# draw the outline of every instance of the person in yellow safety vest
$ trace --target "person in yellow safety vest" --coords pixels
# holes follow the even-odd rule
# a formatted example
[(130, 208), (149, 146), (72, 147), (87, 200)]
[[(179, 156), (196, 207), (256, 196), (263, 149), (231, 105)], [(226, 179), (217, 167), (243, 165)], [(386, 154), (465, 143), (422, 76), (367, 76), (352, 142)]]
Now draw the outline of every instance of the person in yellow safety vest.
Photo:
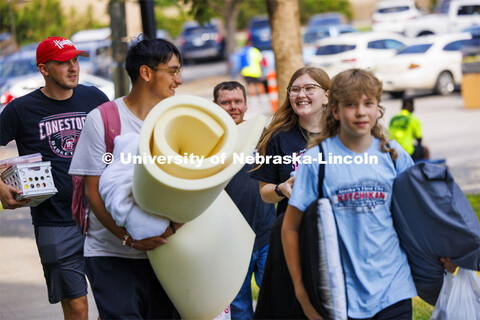
[(247, 89), (250, 96), (260, 95), (264, 95), (266, 92), (265, 87), (261, 78), (262, 76), (262, 70), (261, 65), (263, 57), (260, 51), (256, 48), (252, 46), (251, 40), (248, 40), (246, 45), (240, 52), (240, 73), (244, 78), (247, 84)]
[(413, 98), (405, 98), (402, 102), (402, 109), (399, 114), (395, 115), (390, 121), (389, 128), (390, 138), (396, 140), (411, 156), (413, 160), (429, 159), (429, 149), (421, 144), (422, 139), (421, 124), (419, 119), (413, 115), (414, 107), (414, 102)]

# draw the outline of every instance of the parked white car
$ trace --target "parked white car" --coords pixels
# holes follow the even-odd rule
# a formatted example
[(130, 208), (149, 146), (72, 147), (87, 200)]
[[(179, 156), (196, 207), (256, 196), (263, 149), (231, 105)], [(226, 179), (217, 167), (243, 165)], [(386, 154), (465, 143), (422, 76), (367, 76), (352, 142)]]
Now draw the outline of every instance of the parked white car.
[(399, 34), (393, 33), (387, 33), (368, 32), (364, 33), (355, 33), (345, 34), (338, 37), (321, 39), (317, 42), (318, 48), (314, 56), (310, 58), (309, 66), (319, 67), (326, 71), (331, 78), (342, 71), (352, 68), (358, 68), (371, 69), (375, 64), (388, 59), (394, 56), (398, 50), (406, 46), (408, 40)]
[(446, 95), (454, 91), (456, 85), (461, 85), (462, 73), (461, 67), (462, 61), (462, 55), (461, 51), (462, 45), (465, 40), (471, 39), (471, 34), (467, 33), (455, 33), (451, 34), (434, 35), (418, 38), (416, 43), (405, 48), (387, 62), (377, 64), (374, 71), (383, 82), (383, 91), (400, 94), (407, 90), (416, 90), (433, 89), (437, 94)]
[(395, 32), (400, 33), (404, 32), (405, 24), (408, 20), (415, 19), (421, 16), (421, 12), (416, 7), (414, 0), (382, 0), (377, 3), (375, 11), (372, 16), (372, 31)]
[[(15, 78), (15, 81), (8, 81), (0, 87), (0, 112), (4, 106), (14, 99), (30, 93), (36, 89), (44, 86), (45, 82), (43, 76), (39, 73), (33, 75), (27, 76), (22, 79)], [(94, 86), (104, 92), (110, 100), (113, 100), (115, 95), (114, 85), (112, 81), (107, 80), (103, 78), (84, 73), (80, 73), (79, 78), (79, 84), (87, 86)]]
[(464, 29), (480, 23), (480, 0), (445, 0), (440, 2), (438, 13), (425, 15), (416, 19), (412, 20), (405, 24), (403, 35), (410, 38), (434, 34), (441, 34), (459, 32)]
[(318, 40), (329, 37), (336, 37), (348, 33), (358, 32), (359, 31), (349, 24), (338, 24), (334, 25), (320, 25), (309, 27), (308, 26), (303, 37), (303, 58), (306, 65), (310, 62), (310, 58), (314, 55), (317, 50), (317, 48), (315, 44)]

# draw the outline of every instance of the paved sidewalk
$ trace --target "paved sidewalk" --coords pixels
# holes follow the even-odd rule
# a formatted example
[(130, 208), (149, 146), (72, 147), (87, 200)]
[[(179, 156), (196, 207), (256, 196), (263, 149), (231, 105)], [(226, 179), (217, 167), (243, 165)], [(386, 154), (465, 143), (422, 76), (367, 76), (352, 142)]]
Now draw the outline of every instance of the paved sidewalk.
[[(1, 247), (0, 258), (0, 319), (5, 320), (28, 319), (43, 319), (47, 320), (63, 319), (63, 314), (60, 303), (53, 305), (49, 304), (46, 286), (40, 261), (35, 243), (29, 210), (22, 208), (14, 211), (0, 212), (0, 243)], [(98, 315), (93, 295), (89, 294), (89, 313), (90, 319), (96, 319)], [(7, 230), (3, 227), (7, 224), (14, 227)]]

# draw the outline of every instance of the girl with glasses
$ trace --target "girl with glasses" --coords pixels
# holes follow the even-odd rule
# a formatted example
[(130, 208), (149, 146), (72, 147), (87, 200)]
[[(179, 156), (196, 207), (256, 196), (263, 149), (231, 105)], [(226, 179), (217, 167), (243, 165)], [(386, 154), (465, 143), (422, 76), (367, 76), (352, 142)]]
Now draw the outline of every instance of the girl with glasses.
[[(275, 113), (270, 124), (261, 137), (257, 151), (261, 156), (286, 156), (296, 160), (305, 152), (308, 138), (321, 132), (320, 122), (328, 101), (328, 92), (330, 85), (330, 80), (326, 72), (321, 69), (312, 67), (305, 67), (298, 70), (292, 75), (287, 89), (288, 95), (281, 107)], [(269, 253), (268, 254), (258, 302), (254, 318), (265, 319), (300, 317), (304, 317), (300, 306), (296, 300), (291, 281), (278, 281), (277, 278), (289, 279), (288, 270), (286, 266), (280, 236), (280, 231), (283, 219), (283, 214), (286, 209), (294, 181), (298, 163), (285, 161), (279, 164), (273, 162), (261, 164), (252, 171), (251, 177), (259, 181), (260, 191), (263, 201), (270, 203), (277, 203), (277, 219), (272, 228)]]

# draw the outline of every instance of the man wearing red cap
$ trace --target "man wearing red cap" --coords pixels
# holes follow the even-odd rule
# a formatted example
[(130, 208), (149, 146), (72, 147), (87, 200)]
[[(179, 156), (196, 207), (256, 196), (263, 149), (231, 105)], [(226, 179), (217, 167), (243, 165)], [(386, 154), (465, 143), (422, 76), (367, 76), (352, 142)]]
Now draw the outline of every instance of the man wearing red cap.
[[(44, 161), (51, 161), (54, 183), (59, 192), (36, 207), (31, 207), (31, 214), (34, 227), (36, 241), (48, 289), (48, 296), (51, 304), (61, 302), (65, 319), (88, 319), (87, 287), (83, 251), (84, 240), (72, 217), (71, 207), (72, 191), (72, 180), (68, 173), (70, 162), (87, 114), (94, 108), (109, 100), (98, 88), (78, 85), (79, 75), (78, 56), (88, 56), (87, 52), (77, 50), (70, 40), (60, 37), (50, 37), (40, 43), (37, 49), (37, 66), (45, 81), (45, 86), (10, 102), (0, 114), (0, 146), (6, 145), (15, 139), (20, 156), (40, 152)], [(5, 209), (14, 209), (27, 204), (29, 200), (16, 201), (14, 197), (22, 192), (6, 184), (0, 178), (0, 199)]]

